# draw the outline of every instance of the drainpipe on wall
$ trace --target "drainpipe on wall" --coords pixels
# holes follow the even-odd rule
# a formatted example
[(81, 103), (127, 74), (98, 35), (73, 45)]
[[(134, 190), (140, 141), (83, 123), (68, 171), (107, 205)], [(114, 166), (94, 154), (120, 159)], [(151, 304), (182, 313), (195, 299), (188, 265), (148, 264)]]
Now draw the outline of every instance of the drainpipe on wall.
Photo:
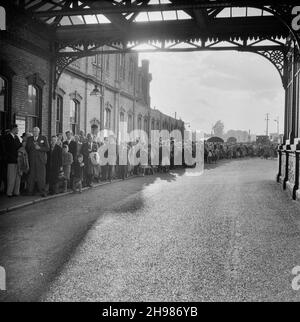
[(116, 131), (117, 138), (116, 138), (118, 143), (119, 139), (119, 123), (120, 107), (120, 91), (117, 91), (115, 95), (116, 99), (115, 106), (116, 106), (115, 111), (116, 115), (115, 116), (115, 129), (117, 132)]
[(51, 58), (50, 61), (49, 80), (49, 86), (48, 99), (49, 97), (48, 106), (48, 137), (50, 138), (52, 134), (52, 116), (53, 100), (56, 98), (55, 91), (56, 90), (53, 85), (55, 73), (55, 67), (56, 63), (55, 59)]
[[(87, 104), (88, 98), (87, 99), (88, 95), (88, 81), (86, 77), (85, 80), (85, 111), (84, 130), (86, 135), (87, 133), (87, 116), (88, 102)], [(86, 57), (85, 64), (85, 74), (88, 74), (88, 69), (89, 57)]]

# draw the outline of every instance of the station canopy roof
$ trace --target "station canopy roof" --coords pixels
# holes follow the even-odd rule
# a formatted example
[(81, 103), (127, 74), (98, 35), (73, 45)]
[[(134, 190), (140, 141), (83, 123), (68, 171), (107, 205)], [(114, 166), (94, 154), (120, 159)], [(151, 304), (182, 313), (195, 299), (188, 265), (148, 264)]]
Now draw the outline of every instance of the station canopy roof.
[(240, 41), (250, 38), (254, 40), (263, 37), (277, 41), (285, 39), (289, 32), (272, 12), (275, 7), (288, 8), (296, 1), (233, 0), (229, 1), (221, 0), (80, 0), (9, 0), (8, 2), (17, 6), (27, 14), (47, 25), (54, 30), (58, 41), (69, 43), (99, 42), (108, 40), (122, 43), (127, 42), (137, 42), (142, 40), (173, 41), (182, 40), (221, 41), (225, 40)]

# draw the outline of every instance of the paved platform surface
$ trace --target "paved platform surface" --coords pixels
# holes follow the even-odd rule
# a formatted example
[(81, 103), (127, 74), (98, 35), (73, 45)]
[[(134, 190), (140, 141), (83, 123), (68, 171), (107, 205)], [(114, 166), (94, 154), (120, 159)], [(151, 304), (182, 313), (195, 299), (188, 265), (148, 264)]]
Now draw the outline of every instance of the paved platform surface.
[[(0, 196), (0, 215), (4, 213), (31, 205), (37, 203), (43, 202), (47, 200), (52, 199), (63, 197), (68, 194), (69, 194), (73, 193), (71, 189), (67, 189), (69, 190), (66, 192), (53, 195), (49, 194), (45, 197), (43, 197), (39, 194), (37, 193), (33, 195), (30, 195), (22, 194), (19, 196), (14, 196), (11, 198), (2, 193)], [(110, 183), (109, 181), (104, 181), (102, 182), (93, 184), (93, 188), (96, 188)], [(122, 181), (119, 179), (114, 179), (111, 183), (117, 182)], [(86, 190), (90, 189), (90, 187), (86, 187), (82, 190)]]
[(0, 216), (0, 265), (5, 267), (7, 272), (7, 291), (0, 293), (0, 300), (83, 301), (300, 301), (300, 293), (292, 289), (292, 268), (300, 265), (300, 206), (289, 197), (274, 181), (276, 173), (276, 161), (256, 159), (246, 159), (220, 163), (209, 167), (202, 176), (197, 176), (195, 170), (183, 171), (129, 180), (87, 191), (81, 195), (72, 195), (38, 204)]

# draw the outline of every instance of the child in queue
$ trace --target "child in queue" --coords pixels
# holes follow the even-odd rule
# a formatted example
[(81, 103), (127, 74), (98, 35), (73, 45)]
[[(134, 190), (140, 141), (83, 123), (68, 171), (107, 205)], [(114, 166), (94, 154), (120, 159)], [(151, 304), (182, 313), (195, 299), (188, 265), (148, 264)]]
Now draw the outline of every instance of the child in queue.
[(79, 194), (80, 193), (82, 192), (82, 187), (84, 168), (83, 155), (81, 154), (79, 154), (73, 165), (73, 192), (76, 193), (78, 189)]

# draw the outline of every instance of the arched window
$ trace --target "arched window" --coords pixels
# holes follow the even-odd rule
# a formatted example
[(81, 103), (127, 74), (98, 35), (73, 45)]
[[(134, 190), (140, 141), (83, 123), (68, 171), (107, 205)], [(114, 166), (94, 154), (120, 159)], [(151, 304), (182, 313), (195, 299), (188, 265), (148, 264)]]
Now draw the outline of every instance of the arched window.
[(124, 112), (120, 112), (120, 122), (124, 122), (125, 120), (125, 116)]
[(133, 118), (132, 114), (128, 114), (128, 121), (127, 128), (129, 134), (133, 129)]
[(7, 104), (7, 93), (8, 87), (7, 80), (3, 77), (0, 74), (0, 130), (5, 129), (6, 129), (7, 125), (6, 123), (7, 117), (7, 113), (8, 109)]
[(151, 130), (155, 130), (155, 121), (156, 120), (152, 119), (151, 124)]
[(110, 69), (110, 55), (108, 54), (106, 58), (106, 72), (108, 73)]
[(122, 110), (119, 115), (119, 133), (120, 137), (119, 137), (121, 141), (119, 142), (123, 142), (126, 138), (127, 130), (127, 125), (125, 121), (125, 113), (122, 107)]
[(147, 132), (148, 132), (148, 120), (145, 116), (144, 121), (144, 131)]
[(138, 116), (138, 120), (137, 124), (138, 130), (142, 130), (142, 116)]
[(41, 91), (38, 86), (32, 85), (28, 85), (28, 89), (27, 108), (28, 115), (27, 118), (27, 130), (28, 132), (32, 132), (34, 127), (38, 126), (39, 128), (40, 126), (40, 120), (41, 100)]
[(105, 123), (104, 125), (106, 129), (111, 129), (111, 109), (108, 107), (106, 107), (104, 113), (105, 114), (104, 117)]
[(156, 124), (156, 129), (159, 130), (160, 130), (160, 122), (158, 120)]
[(27, 117), (26, 132), (32, 132), (33, 128), (37, 126), (42, 130), (42, 121), (41, 123), (42, 115), (42, 98), (43, 88), (45, 84), (44, 80), (40, 77), (38, 72), (27, 77), (28, 84), (27, 91), (28, 92), (26, 108)]
[(70, 102), (70, 129), (73, 133), (74, 134), (78, 134), (79, 132), (79, 121), (80, 105), (79, 101), (75, 100), (76, 99), (71, 99)]

